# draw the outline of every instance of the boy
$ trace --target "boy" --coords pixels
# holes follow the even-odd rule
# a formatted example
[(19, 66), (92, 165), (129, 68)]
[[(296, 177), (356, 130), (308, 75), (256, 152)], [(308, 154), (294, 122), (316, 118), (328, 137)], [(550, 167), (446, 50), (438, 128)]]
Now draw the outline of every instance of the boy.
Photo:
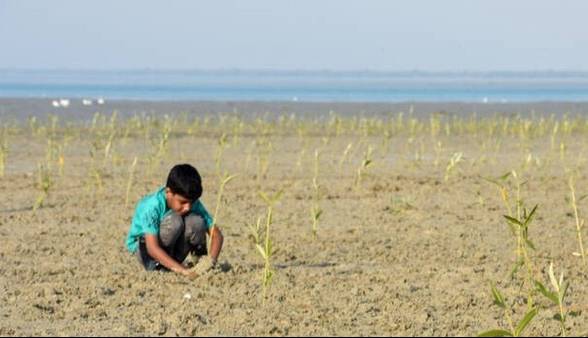
[[(149, 271), (165, 269), (190, 277), (199, 276), (214, 268), (221, 250), (223, 242), (222, 232), (216, 227), (211, 231), (212, 219), (202, 204), (199, 200), (202, 194), (202, 187), (201, 178), (197, 170), (189, 164), (181, 164), (173, 167), (168, 176), (166, 186), (145, 197), (138, 203), (126, 242), (127, 248), (131, 253), (135, 253), (143, 266)], [(181, 264), (190, 253), (197, 257), (205, 256), (190, 270)], [(206, 241), (206, 232), (211, 238), (210, 256), (207, 256)]]

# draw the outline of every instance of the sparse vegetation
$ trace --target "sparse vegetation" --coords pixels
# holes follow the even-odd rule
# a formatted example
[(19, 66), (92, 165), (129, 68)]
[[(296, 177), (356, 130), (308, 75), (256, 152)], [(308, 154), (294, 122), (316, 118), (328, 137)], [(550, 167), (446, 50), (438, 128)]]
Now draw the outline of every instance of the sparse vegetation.
[[(312, 328), (339, 314), (355, 313), (359, 319), (349, 324), (375, 329), (364, 334), (472, 335), (487, 328), (498, 328), (482, 335), (581, 335), (588, 330), (581, 300), (587, 297), (583, 281), (586, 271), (584, 218), (588, 139), (588, 118), (500, 115), (467, 117), (444, 114), (421, 117), (407, 111), (378, 117), (332, 115), (327, 118), (266, 115), (250, 118), (230, 114), (187, 116), (136, 115), (128, 118), (98, 113), (88, 121), (64, 121), (62, 117), (30, 118), (17, 126), (2, 125), (0, 139), (0, 188), (5, 193), (0, 218), (4, 258), (19, 260), (16, 267), (4, 267), (6, 280), (33, 284), (52, 276), (36, 294), (7, 285), (6, 302), (14, 305), (21, 293), (41, 299), (34, 311), (42, 311), (45, 319), (59, 318), (73, 308), (64, 297), (79, 291), (87, 303), (75, 303), (90, 320), (103, 318), (106, 306), (136, 306), (135, 299), (116, 302), (108, 294), (137, 297), (142, 291), (112, 275), (129, 272), (93, 262), (95, 270), (76, 271), (66, 249), (55, 237), (82, 243), (84, 248), (73, 247), (71, 254), (90, 266), (87, 257), (97, 257), (119, 265), (118, 256), (91, 248), (90, 242), (108, 237), (108, 246), (116, 242), (134, 199), (160, 185), (171, 163), (190, 162), (200, 169), (205, 186), (204, 203), (214, 206), (214, 226), (222, 225), (228, 250), (220, 257), (231, 262), (231, 274), (213, 276), (209, 289), (220, 290), (229, 284), (250, 297), (258, 292), (248, 284), (260, 277), (267, 310), (294, 307)], [(22, 240), (31, 233), (10, 234), (24, 224), (30, 227), (34, 244), (50, 239), (37, 247), (51, 265), (26, 269), (34, 250)], [(71, 279), (78, 284), (98, 276), (106, 291), (67, 289), (58, 281)], [(269, 334), (289, 335), (301, 328), (288, 317)], [(172, 290), (193, 293), (197, 286), (172, 279)], [(481, 295), (488, 280), (497, 281), (490, 289), (497, 308), (485, 306), (491, 299)], [(10, 193), (12, 180), (25, 182), (22, 192)], [(299, 297), (291, 297), (290, 290), (308, 292)], [(272, 195), (259, 192), (275, 192), (277, 186), (289, 188)], [(421, 314), (423, 320), (408, 322), (407, 318)], [(219, 318), (202, 312), (202, 321)], [(210, 305), (206, 294), (197, 300)], [(171, 279), (163, 273), (155, 281)], [(549, 265), (555, 261), (559, 275)], [(459, 317), (467, 311), (476, 315)], [(215, 294), (222, 303), (225, 295)]]

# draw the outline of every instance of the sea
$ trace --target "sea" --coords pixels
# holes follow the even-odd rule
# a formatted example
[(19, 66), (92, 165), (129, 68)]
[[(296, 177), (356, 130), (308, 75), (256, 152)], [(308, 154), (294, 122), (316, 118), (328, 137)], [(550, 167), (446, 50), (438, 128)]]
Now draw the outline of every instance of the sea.
[(588, 102), (588, 72), (558, 71), (524, 72), (436, 72), (414, 71), (392, 72), (364, 71), (290, 71), (268, 70), (155, 70), (151, 69), (131, 70), (46, 70), (0, 69), (0, 98), (76, 98), (121, 100), (174, 101), (274, 101), (329, 102), (469, 102), (494, 103), (550, 102)]

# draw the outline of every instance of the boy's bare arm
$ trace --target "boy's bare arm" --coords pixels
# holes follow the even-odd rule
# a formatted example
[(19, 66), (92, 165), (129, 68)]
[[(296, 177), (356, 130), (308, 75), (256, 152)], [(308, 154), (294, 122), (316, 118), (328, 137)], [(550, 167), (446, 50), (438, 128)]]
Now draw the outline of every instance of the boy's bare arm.
[(224, 239), (222, 233), (218, 227), (215, 227), (211, 230), (213, 231), (209, 230), (209, 236), (211, 236), (210, 252), (209, 253), (211, 260), (216, 263), (220, 254), (222, 247)]
[(146, 248), (148, 253), (153, 259), (157, 261), (170, 270), (177, 273), (184, 275), (189, 275), (189, 271), (167, 254), (159, 245), (158, 239), (156, 235), (150, 235), (146, 234), (145, 237)]

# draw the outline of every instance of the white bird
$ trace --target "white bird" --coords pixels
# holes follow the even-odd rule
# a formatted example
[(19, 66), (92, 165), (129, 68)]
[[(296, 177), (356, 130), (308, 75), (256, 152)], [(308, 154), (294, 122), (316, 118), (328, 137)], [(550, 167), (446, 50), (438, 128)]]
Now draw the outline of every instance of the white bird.
[(102, 98), (98, 98), (97, 101), (97, 102), (99, 105), (103, 105), (105, 102), (106, 101)]
[(87, 99), (83, 99), (82, 102), (83, 105), (86, 106), (91, 106), (93, 102), (91, 101), (93, 100)]
[(68, 107), (70, 104), (70, 100), (66, 99), (60, 99), (59, 102), (62, 107)]
[(52, 106), (54, 107), (58, 107), (56, 108), (60, 107), (60, 105), (59, 101), (55, 100), (52, 101)]

